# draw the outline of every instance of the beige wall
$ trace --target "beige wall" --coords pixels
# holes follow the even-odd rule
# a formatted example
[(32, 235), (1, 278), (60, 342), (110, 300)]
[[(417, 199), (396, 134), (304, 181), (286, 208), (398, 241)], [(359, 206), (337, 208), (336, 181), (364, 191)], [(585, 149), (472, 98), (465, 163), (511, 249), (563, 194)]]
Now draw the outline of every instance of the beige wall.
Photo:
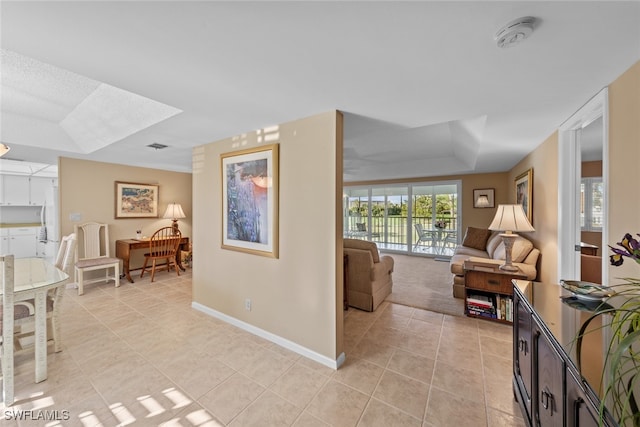
[[(336, 361), (342, 350), (342, 242), (337, 230), (341, 230), (341, 181), (342, 169), (341, 114), (334, 111), (280, 125), (267, 131), (279, 145), (280, 185), (279, 190), (279, 259), (221, 249), (221, 154), (262, 145), (256, 131), (195, 148), (193, 173), (194, 227), (202, 237), (194, 243), (193, 302), (244, 324), (296, 344), (330, 361)], [(252, 311), (244, 310), (247, 297), (252, 300)]]
[[(182, 233), (192, 239), (192, 174), (98, 162), (62, 157), (59, 161), (60, 227), (63, 235), (73, 232), (74, 225), (91, 221), (109, 223), (111, 255), (115, 255), (115, 240), (133, 238), (137, 229), (142, 229), (144, 235), (150, 235), (158, 228), (172, 224), (171, 220), (161, 218), (168, 204), (174, 202), (182, 205), (186, 218), (179, 220), (179, 227)], [(115, 219), (115, 181), (159, 185), (159, 218), (141, 219)], [(142, 266), (142, 251), (136, 251), (132, 259), (132, 268)], [(73, 214), (80, 214), (80, 221), (74, 221), (69, 218)]]
[[(609, 184), (608, 188), (609, 194), (608, 204), (609, 220), (609, 244), (613, 245), (621, 240), (625, 233), (640, 234), (640, 193), (637, 172), (640, 159), (640, 60), (609, 86)], [(635, 263), (628, 261), (619, 267), (609, 266), (609, 278), (614, 281), (616, 277), (640, 277), (640, 266)], [(611, 252), (605, 252), (606, 256)]]
[[(406, 183), (429, 182), (461, 180), (462, 202), (462, 219), (460, 223), (460, 230), (463, 234), (468, 226), (474, 227), (483, 228), (488, 227), (494, 217), (498, 204), (502, 204), (507, 203), (511, 194), (514, 190), (507, 179), (508, 175), (505, 171), (504, 173), (471, 174), (469, 175), (453, 175), (437, 177), (428, 177), (394, 180), (365, 181), (351, 182), (345, 182), (345, 186), (377, 185), (400, 184)], [(495, 208), (473, 208), (473, 189), (494, 188), (494, 194)]]
[[(609, 217), (609, 234), (610, 244), (615, 244), (626, 232), (635, 233), (640, 232), (638, 217), (640, 210), (640, 194), (634, 174), (640, 157), (640, 62), (638, 62), (609, 85)], [(509, 172), (509, 181), (528, 169), (533, 167), (533, 225), (537, 230), (528, 236), (542, 252), (538, 280), (546, 282), (557, 283), (558, 233), (557, 227), (558, 207), (558, 133), (555, 132)], [(640, 276), (637, 263), (628, 262), (621, 267), (610, 267), (609, 278), (628, 276), (636, 277)], [(609, 252), (605, 250), (603, 255), (607, 256)]]

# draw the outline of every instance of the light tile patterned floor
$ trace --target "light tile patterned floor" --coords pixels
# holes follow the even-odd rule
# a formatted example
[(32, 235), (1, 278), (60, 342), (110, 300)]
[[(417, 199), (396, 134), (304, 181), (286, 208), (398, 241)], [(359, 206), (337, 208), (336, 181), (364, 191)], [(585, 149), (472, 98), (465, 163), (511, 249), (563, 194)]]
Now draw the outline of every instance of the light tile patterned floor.
[[(80, 298), (75, 289), (67, 289), (63, 307), (64, 352), (49, 354), (49, 377), (44, 383), (33, 384), (33, 353), (25, 353), (17, 357), (16, 406), (2, 409), (1, 426), (108, 426), (125, 425), (148, 426), (384, 426), (524, 426), (511, 389), (511, 327), (462, 317), (449, 316), (384, 302), (373, 314), (350, 308), (345, 316), (346, 363), (337, 372), (190, 308), (191, 284), (189, 271), (178, 278), (165, 272), (152, 283), (146, 278), (116, 289), (110, 284), (88, 285)], [(31, 410), (28, 416), (67, 418), (60, 421), (41, 420), (15, 421), (19, 410)]]

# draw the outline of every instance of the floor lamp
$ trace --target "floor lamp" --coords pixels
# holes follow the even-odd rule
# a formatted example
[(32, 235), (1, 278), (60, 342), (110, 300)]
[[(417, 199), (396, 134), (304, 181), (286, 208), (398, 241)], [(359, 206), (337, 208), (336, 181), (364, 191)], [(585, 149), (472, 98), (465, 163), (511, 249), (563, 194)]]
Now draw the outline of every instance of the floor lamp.
[(498, 231), (502, 231), (501, 235), (505, 248), (505, 263), (498, 268), (508, 272), (518, 272), (518, 267), (512, 265), (512, 251), (515, 239), (519, 236), (515, 232), (531, 232), (535, 230), (527, 218), (522, 205), (516, 204), (512, 205), (499, 205), (495, 216), (489, 227), (490, 230)]

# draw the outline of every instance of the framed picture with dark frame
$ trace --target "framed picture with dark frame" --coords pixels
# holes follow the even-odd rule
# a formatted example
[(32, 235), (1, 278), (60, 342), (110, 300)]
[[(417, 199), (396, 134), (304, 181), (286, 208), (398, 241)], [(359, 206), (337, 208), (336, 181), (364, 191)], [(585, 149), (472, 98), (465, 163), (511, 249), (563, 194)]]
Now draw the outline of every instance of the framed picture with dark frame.
[(516, 204), (522, 205), (525, 213), (530, 223), (532, 223), (532, 196), (533, 174), (533, 169), (530, 169), (515, 178), (515, 186)]
[(115, 219), (128, 218), (158, 218), (159, 185), (151, 184), (130, 183), (115, 181)]
[(473, 189), (473, 198), (474, 208), (495, 208), (494, 193), (494, 188), (489, 188), (487, 189)]
[(277, 143), (229, 153), (221, 154), (222, 192), (222, 248), (275, 258), (278, 258), (278, 185), (279, 147)]

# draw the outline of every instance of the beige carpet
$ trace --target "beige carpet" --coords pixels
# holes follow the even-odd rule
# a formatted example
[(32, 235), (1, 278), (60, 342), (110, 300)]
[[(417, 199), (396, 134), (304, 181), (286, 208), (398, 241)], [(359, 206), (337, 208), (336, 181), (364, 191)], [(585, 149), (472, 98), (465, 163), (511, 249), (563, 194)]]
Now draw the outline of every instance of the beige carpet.
[(464, 306), (463, 299), (454, 298), (452, 294), (452, 275), (449, 269), (449, 262), (436, 261), (432, 258), (393, 254), (388, 254), (394, 258), (393, 289), (391, 294), (387, 297), (386, 301), (452, 315), (464, 316)]

